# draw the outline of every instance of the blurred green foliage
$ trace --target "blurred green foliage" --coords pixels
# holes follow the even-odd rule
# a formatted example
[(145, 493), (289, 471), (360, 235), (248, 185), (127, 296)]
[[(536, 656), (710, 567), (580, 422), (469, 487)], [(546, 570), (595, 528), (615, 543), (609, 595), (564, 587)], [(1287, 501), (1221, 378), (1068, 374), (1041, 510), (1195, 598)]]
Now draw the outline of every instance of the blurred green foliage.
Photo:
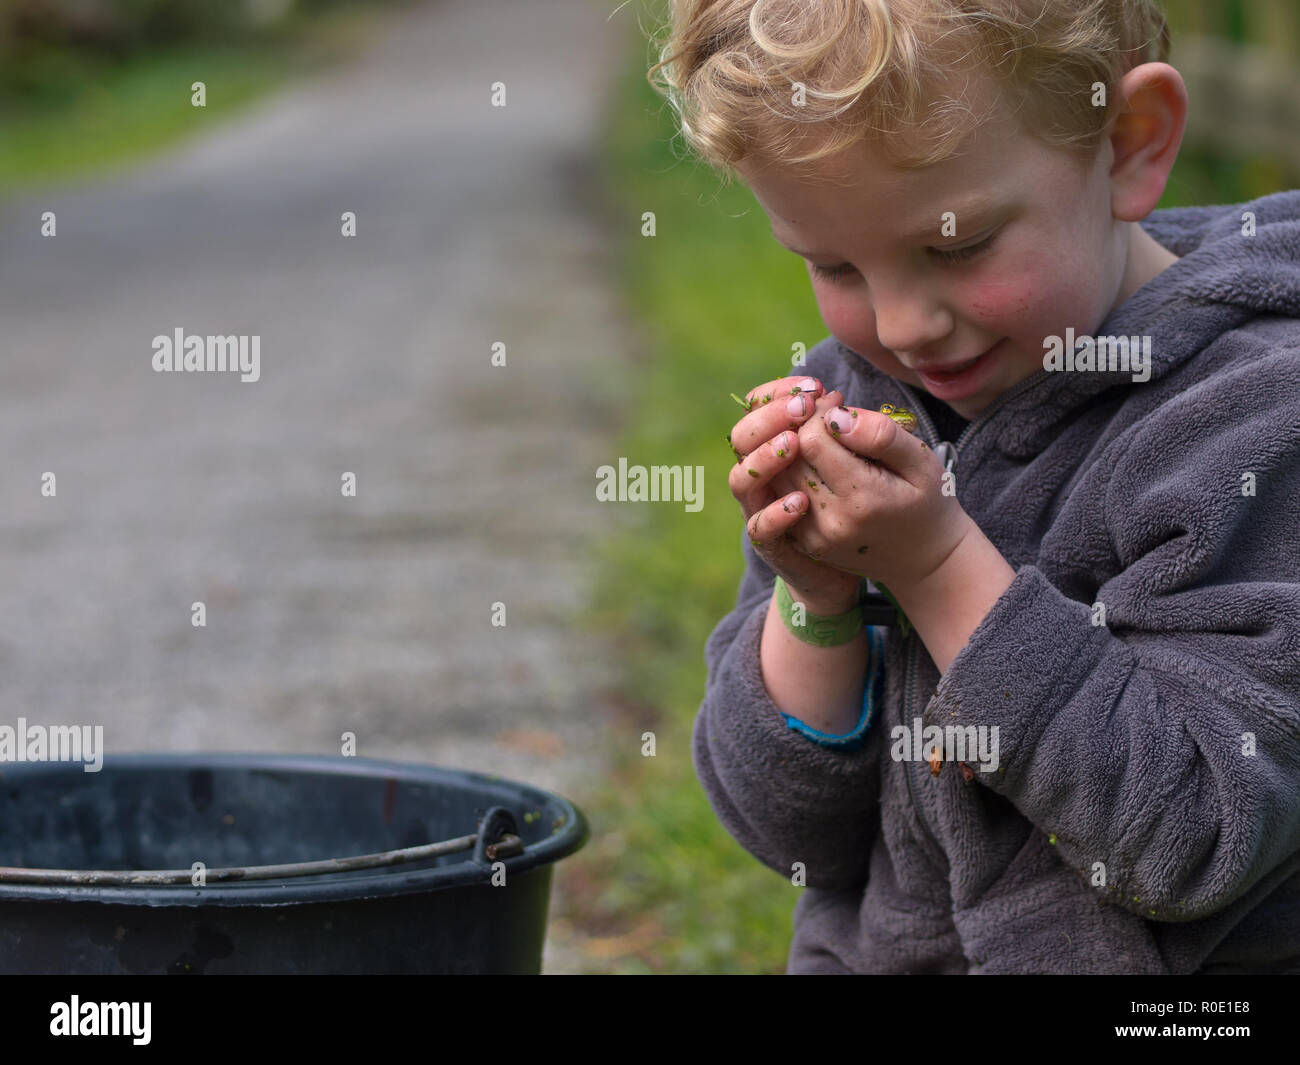
[[(283, 81), (338, 61), (350, 54), (382, 20), (375, 17), (402, 0), (257, 0), (0, 0), (0, 191), (13, 191), (38, 184), (101, 176), (110, 168), (134, 162), (180, 139), (200, 133)], [(191, 85), (197, 79), (208, 87), (205, 108), (190, 106)]]
[(1183, 74), (1189, 93), (1189, 120), (1182, 148), (1160, 206), (1241, 202), (1300, 185), (1300, 149), (1295, 134), (1300, 118), (1300, 0), (1162, 0), (1171, 34), (1171, 64)]
[(9, 109), (72, 103), (116, 68), (151, 53), (173, 53), (180, 47), (227, 49), (236, 46), (271, 44), (291, 36), (304, 20), (350, 5), (355, 7), (357, 0), (0, 0), (0, 105)]

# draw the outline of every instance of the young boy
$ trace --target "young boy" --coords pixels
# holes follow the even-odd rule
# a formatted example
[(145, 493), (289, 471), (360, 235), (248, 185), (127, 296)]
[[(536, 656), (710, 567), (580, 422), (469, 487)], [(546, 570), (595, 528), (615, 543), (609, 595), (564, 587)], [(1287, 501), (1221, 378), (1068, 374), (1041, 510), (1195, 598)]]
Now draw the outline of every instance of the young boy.
[[(796, 907), (789, 972), (992, 973), (1300, 972), (1300, 193), (1282, 193), (1240, 206), (1154, 211), (1178, 151), (1188, 104), (1160, 14), (1150, 0), (674, 0), (670, 40), (658, 70), (690, 144), (710, 163), (741, 176), (769, 217), (775, 239), (806, 259), (829, 337), (812, 349), (799, 375), (758, 385), (730, 437), (740, 459), (729, 480), (746, 520), (739, 601), (707, 642), (709, 680), (693, 738), (696, 770), (720, 820), (747, 851), (805, 888)], [(908, 625), (864, 626), (858, 596), (864, 577), (889, 590)]]

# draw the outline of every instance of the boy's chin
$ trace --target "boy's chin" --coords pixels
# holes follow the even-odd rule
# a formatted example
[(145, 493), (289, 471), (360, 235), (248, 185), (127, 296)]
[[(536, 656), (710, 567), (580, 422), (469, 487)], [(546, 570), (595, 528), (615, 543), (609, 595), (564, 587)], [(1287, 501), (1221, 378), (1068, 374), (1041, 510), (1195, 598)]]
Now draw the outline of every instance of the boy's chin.
[(945, 405), (963, 419), (967, 421), (974, 421), (988, 410), (998, 397), (994, 394), (979, 394), (953, 400), (937, 396), (922, 384), (912, 386), (918, 391), (925, 395), (928, 400), (936, 401)]
[(978, 402), (970, 400), (953, 402), (935, 397), (928, 393), (932, 398), (944, 403), (963, 419), (967, 421), (974, 421), (991, 405), (987, 402)]
[(982, 396), (972, 396), (958, 400), (949, 400), (933, 397), (946, 404), (961, 417), (967, 420), (973, 420), (985, 412), (992, 404), (993, 400)]

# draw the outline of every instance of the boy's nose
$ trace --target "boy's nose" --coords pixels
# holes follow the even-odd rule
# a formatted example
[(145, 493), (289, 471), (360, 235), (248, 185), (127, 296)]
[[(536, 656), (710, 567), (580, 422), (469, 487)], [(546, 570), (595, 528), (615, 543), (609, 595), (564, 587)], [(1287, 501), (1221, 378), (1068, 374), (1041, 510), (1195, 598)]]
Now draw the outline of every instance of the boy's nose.
[(882, 346), (896, 353), (922, 351), (944, 339), (953, 329), (953, 317), (941, 304), (918, 293), (897, 291), (882, 293), (876, 290), (873, 305), (877, 337)]

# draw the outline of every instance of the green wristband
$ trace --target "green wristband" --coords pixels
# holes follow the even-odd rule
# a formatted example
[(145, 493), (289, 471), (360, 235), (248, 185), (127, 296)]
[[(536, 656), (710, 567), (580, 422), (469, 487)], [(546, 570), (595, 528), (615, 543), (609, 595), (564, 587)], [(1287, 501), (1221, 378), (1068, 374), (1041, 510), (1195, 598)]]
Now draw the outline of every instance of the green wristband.
[(778, 610), (785, 625), (796, 637), (807, 644), (823, 647), (838, 646), (852, 641), (863, 629), (863, 620), (860, 606), (856, 606), (844, 613), (832, 616), (815, 615), (804, 609), (803, 624), (799, 625), (794, 622), (792, 616), (795, 603), (785, 582), (778, 576), (775, 582), (775, 587)]

